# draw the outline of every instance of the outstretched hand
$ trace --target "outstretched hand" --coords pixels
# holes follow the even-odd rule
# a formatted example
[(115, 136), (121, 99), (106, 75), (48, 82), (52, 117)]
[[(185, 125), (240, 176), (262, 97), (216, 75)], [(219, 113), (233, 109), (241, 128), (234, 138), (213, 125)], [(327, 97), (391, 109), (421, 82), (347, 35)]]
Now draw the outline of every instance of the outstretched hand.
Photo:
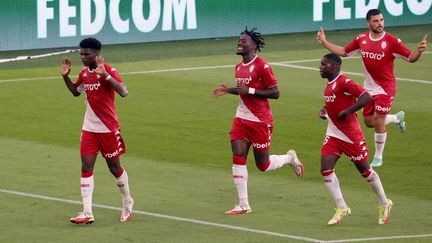
[(213, 97), (216, 97), (224, 95), (228, 93), (228, 87), (226, 85), (222, 84), (219, 85), (219, 86), (215, 88), (212, 92)]
[(95, 70), (96, 73), (102, 76), (105, 76), (107, 73), (105, 69), (104, 63), (105, 65), (104, 58), (100, 56), (97, 56), (96, 58), (97, 68)]
[(317, 41), (321, 44), (326, 41), (325, 33), (323, 28), (321, 26), (320, 29), (317, 33), (316, 37)]
[(417, 48), (420, 52), (424, 52), (426, 49), (427, 48), (428, 36), (426, 33), (425, 35), (419, 43), (417, 47)]
[(69, 74), (71, 70), (71, 61), (68, 57), (64, 57), (64, 58), (61, 65), (61, 74), (62, 76), (66, 76), (69, 75)]

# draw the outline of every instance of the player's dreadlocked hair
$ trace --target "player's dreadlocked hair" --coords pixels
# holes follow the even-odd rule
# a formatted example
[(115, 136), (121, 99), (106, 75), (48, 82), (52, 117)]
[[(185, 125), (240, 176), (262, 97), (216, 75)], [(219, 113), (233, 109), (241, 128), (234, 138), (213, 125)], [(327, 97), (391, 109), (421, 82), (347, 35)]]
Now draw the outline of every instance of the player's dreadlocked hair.
[(247, 26), (244, 31), (239, 34), (241, 35), (245, 34), (247, 35), (251, 37), (251, 38), (255, 43), (257, 47), (257, 51), (261, 51), (261, 48), (263, 48), (265, 44), (264, 42), (264, 38), (262, 36), (260, 32), (256, 32), (257, 28), (255, 27), (251, 28), (253, 29), (248, 30)]
[(86, 38), (81, 41), (79, 45), (82, 48), (87, 48), (94, 49), (100, 51), (102, 47), (102, 45), (100, 41), (94, 38)]

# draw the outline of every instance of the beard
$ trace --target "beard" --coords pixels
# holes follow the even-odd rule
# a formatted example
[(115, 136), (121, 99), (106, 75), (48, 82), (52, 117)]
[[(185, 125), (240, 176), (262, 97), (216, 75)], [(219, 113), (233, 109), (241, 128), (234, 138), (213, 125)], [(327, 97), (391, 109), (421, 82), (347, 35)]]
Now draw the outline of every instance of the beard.
[(372, 29), (371, 27), (371, 31), (378, 34), (383, 32), (384, 31), (384, 27), (379, 27)]

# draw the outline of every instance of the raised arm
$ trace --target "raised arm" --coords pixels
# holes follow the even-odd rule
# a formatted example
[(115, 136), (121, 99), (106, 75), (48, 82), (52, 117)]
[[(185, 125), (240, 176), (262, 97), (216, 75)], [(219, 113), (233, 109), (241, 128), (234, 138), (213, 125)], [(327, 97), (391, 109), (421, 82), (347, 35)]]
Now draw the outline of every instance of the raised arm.
[(118, 94), (122, 97), (126, 97), (128, 94), (128, 92), (126, 86), (122, 83), (120, 83), (106, 71), (104, 64), (104, 60), (101, 56), (97, 56), (96, 59), (97, 64), (97, 68), (95, 69), (96, 73), (104, 77), (110, 84)]
[(74, 96), (79, 96), (81, 93), (77, 91), (77, 87), (76, 86), (72, 81), (69, 76), (69, 74), (71, 70), (71, 62), (69, 58), (65, 57), (62, 62), (61, 69), (61, 74), (65, 83), (67, 87)]
[(339, 56), (344, 56), (345, 58), (346, 54), (344, 48), (335, 44), (332, 43), (326, 39), (325, 33), (322, 27), (320, 27), (320, 29), (317, 33), (317, 34), (316, 38), (319, 43), (333, 53)]
[(426, 50), (427, 46), (428, 36), (427, 33), (418, 44), (416, 49), (413, 51), (409, 57), (409, 62), (413, 63), (417, 61), (420, 57), (422, 53)]

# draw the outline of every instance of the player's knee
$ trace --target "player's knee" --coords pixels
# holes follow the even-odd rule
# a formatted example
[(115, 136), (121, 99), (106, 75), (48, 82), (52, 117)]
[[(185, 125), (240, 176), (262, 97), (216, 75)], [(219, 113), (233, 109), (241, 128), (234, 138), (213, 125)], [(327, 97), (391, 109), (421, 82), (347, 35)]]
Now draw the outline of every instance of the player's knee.
[(270, 165), (270, 161), (269, 160), (265, 162), (259, 162), (257, 161), (255, 162), (256, 166), (260, 171), (265, 172), (269, 166)]
[(372, 122), (366, 122), (365, 120), (365, 123), (366, 127), (370, 128), (374, 128), (374, 123)]
[(82, 166), (81, 171), (84, 172), (93, 172), (94, 166), (90, 165), (91, 164), (82, 163)]

